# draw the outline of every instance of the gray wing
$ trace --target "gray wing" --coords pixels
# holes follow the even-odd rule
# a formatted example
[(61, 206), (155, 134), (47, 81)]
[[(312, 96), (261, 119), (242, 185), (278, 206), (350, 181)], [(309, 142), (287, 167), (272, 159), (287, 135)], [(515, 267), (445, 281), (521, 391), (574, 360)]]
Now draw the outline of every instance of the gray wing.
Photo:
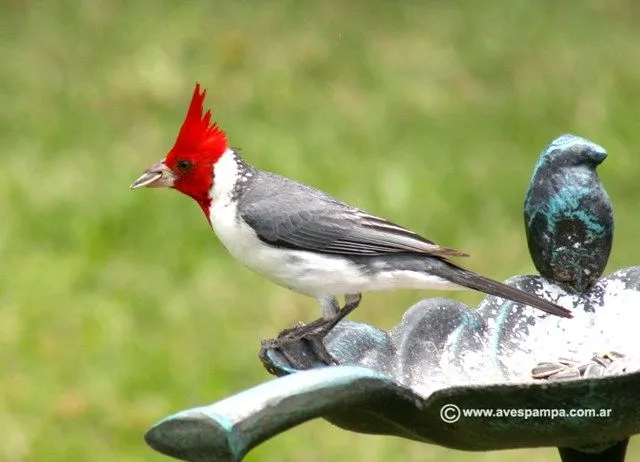
[(350, 255), (377, 255), (393, 253), (416, 253), (434, 256), (467, 256), (462, 252), (441, 247), (430, 241), (407, 229), (343, 203), (323, 192), (276, 175), (260, 172), (261, 176), (252, 181), (240, 199), (239, 212), (241, 217), (257, 234), (260, 239), (272, 245), (299, 250), (308, 250), (326, 253)]

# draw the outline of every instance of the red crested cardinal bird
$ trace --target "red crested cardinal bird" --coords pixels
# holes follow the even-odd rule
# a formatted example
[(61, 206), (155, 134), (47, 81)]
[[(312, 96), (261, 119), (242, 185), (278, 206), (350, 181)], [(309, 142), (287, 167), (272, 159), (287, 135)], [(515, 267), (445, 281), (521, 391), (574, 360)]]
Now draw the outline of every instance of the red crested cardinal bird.
[[(547, 313), (568, 318), (572, 317), (570, 311), (554, 303), (467, 270), (447, 258), (467, 255), (461, 252), (442, 247), (405, 228), (342, 202), (322, 191), (279, 175), (259, 170), (245, 162), (238, 153), (227, 144), (226, 135), (211, 119), (211, 111), (204, 112), (203, 105), (206, 92), (197, 83), (190, 105), (174, 146), (162, 161), (151, 166), (132, 184), (130, 188), (173, 188), (194, 199), (201, 208), (218, 238), (231, 255), (251, 269), (272, 281), (295, 292), (316, 298), (322, 307), (323, 318), (300, 328), (319, 329), (321, 338), (342, 319), (359, 305), (362, 292), (401, 289), (471, 289), (535, 307)], [(345, 304), (341, 309), (337, 297), (345, 295)]]

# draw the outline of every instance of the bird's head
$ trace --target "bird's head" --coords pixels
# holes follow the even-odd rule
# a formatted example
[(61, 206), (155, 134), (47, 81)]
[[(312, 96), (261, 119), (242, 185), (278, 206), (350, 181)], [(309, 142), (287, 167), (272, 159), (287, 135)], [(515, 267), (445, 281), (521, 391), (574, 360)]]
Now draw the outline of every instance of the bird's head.
[(589, 168), (595, 168), (604, 161), (607, 156), (607, 151), (601, 146), (581, 137), (570, 134), (565, 134), (553, 140), (545, 149), (539, 159), (537, 168), (546, 164), (550, 167), (568, 167), (585, 166)]
[(206, 211), (210, 204), (210, 191), (213, 185), (213, 167), (228, 148), (225, 133), (218, 128), (216, 124), (211, 122), (211, 110), (204, 112), (203, 106), (206, 90), (200, 91), (200, 85), (197, 83), (185, 118), (175, 143), (164, 159), (148, 168), (131, 186), (132, 189), (144, 187), (162, 187), (175, 189), (193, 198)]

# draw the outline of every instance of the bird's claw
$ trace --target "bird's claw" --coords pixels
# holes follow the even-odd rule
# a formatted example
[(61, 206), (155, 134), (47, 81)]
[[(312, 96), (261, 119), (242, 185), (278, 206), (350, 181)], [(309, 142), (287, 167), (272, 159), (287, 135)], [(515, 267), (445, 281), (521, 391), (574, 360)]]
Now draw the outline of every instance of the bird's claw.
[(259, 356), (268, 371), (273, 372), (273, 360), (266, 354), (269, 350), (273, 351), (288, 363), (292, 367), (299, 370), (308, 369), (325, 366), (337, 365), (338, 361), (329, 353), (323, 341), (333, 326), (331, 322), (321, 319), (306, 325), (298, 325), (281, 331), (276, 339), (263, 340)]
[(291, 367), (298, 370), (310, 369), (325, 366), (339, 365), (339, 362), (328, 352), (323, 340), (332, 329), (358, 306), (362, 298), (361, 293), (345, 295), (345, 305), (339, 310), (338, 315), (330, 319), (320, 318), (306, 325), (299, 324), (281, 331), (277, 338), (263, 341), (259, 356), (265, 367), (271, 374), (278, 375), (273, 362), (268, 356), (268, 350), (272, 351), (279, 355), (279, 359), (288, 362)]

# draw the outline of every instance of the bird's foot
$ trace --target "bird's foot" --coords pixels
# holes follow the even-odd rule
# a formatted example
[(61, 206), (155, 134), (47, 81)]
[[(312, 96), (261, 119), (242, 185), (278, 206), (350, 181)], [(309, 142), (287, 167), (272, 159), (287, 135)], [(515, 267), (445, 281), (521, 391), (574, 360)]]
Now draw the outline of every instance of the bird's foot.
[[(336, 360), (327, 350), (323, 341), (330, 330), (326, 320), (320, 319), (312, 323), (283, 330), (276, 339), (263, 340), (259, 356), (266, 368), (272, 372), (272, 360), (267, 355), (267, 351), (272, 351), (286, 364), (295, 369), (301, 370), (337, 364)], [(318, 321), (325, 321), (323, 325)]]
[(361, 298), (361, 294), (347, 295), (345, 306), (339, 312), (337, 316), (331, 319), (320, 318), (308, 324), (299, 324), (281, 331), (276, 339), (263, 340), (259, 356), (268, 371), (273, 372), (273, 363), (266, 353), (271, 349), (289, 364), (292, 368), (300, 370), (326, 366), (337, 365), (338, 361), (330, 354), (324, 343), (324, 339), (333, 328), (359, 305)]
[(267, 355), (268, 350), (272, 350), (288, 363), (293, 368), (300, 370), (338, 364), (337, 360), (328, 352), (323, 340), (333, 327), (332, 322), (322, 318), (306, 325), (300, 325), (281, 331), (277, 338), (263, 341), (259, 355), (264, 365), (270, 370), (271, 360)]

